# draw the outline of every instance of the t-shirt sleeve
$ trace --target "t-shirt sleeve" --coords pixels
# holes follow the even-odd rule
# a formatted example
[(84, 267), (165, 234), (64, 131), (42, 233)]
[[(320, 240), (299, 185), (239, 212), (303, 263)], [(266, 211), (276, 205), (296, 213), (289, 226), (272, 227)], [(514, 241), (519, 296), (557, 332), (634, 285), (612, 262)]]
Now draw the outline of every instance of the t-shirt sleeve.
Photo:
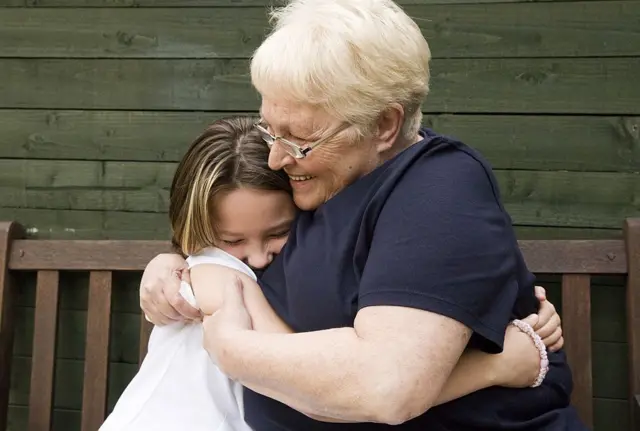
[(472, 344), (486, 351), (501, 352), (505, 333), (518, 293), (517, 270), (517, 246), (508, 215), (503, 211), (491, 172), (471, 154), (458, 150), (447, 150), (418, 159), (407, 171), (388, 196), (374, 226), (369, 253), (360, 281), (359, 308), (383, 305), (403, 306), (421, 309), (449, 317), (461, 322), (473, 331)]

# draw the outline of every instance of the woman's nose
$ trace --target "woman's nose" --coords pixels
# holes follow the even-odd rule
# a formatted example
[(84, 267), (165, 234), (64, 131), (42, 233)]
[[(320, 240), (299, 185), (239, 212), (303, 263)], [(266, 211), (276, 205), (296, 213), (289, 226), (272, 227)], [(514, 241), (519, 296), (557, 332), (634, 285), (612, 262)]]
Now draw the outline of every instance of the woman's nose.
[(270, 169), (277, 171), (282, 169), (286, 166), (294, 163), (294, 158), (289, 154), (285, 150), (280, 143), (276, 141), (271, 147), (269, 152), (268, 163)]

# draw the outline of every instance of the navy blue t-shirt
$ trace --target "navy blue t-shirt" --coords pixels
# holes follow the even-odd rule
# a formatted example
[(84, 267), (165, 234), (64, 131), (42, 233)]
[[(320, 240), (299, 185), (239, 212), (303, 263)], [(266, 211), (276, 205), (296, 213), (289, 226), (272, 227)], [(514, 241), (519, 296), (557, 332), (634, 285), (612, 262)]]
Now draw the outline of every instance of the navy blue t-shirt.
[[(424, 139), (343, 190), (315, 211), (301, 212), (294, 223), (287, 245), (261, 277), (260, 283), (267, 298), (278, 314), (297, 332), (314, 331), (353, 325), (356, 314), (363, 307), (383, 305), (407, 306), (441, 314), (459, 321), (473, 330), (470, 346), (489, 352), (501, 352), (507, 324), (512, 318), (523, 318), (537, 310), (538, 303), (534, 295), (534, 277), (527, 269), (517, 244), (510, 218), (501, 204), (497, 184), (489, 166), (478, 153), (458, 142), (424, 129), (420, 132)], [(564, 353), (550, 354), (551, 370), (540, 388), (515, 389), (492, 387), (431, 409), (425, 414), (394, 428), (401, 430), (521, 430), (587, 430), (579, 423), (574, 409), (569, 406), (572, 380)], [(245, 388), (245, 416), (255, 431), (374, 430), (391, 428), (382, 424), (338, 424), (318, 422), (276, 401)]]

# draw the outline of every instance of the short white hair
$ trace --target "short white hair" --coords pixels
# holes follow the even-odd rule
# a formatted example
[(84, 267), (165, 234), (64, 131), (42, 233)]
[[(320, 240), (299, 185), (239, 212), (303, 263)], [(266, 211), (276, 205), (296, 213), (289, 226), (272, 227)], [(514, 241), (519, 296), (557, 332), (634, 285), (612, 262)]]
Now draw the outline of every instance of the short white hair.
[(253, 85), (264, 98), (286, 98), (292, 101), (319, 106), (335, 118), (355, 125), (361, 135), (373, 132), (377, 117), (392, 103), (400, 103), (406, 112), (402, 133), (407, 139), (415, 136), (422, 120), (421, 105), (429, 90), (429, 63), (431, 56), (428, 44), (417, 25), (400, 7), (390, 0), (291, 0), (285, 6), (271, 10), (272, 32), (254, 53), (251, 64), (251, 77)]

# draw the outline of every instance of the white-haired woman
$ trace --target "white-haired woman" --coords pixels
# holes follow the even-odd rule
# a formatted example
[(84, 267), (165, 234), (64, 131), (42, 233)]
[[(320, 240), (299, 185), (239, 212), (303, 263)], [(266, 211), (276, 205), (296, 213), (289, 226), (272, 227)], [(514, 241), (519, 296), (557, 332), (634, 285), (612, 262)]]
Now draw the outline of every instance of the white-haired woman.
[[(259, 284), (272, 307), (297, 334), (266, 334), (253, 331), (238, 286), (227, 286), (223, 308), (205, 320), (205, 346), (222, 371), (246, 386), (244, 403), (247, 422), (256, 430), (375, 429), (397, 425), (404, 430), (585, 430), (569, 403), (573, 380), (563, 352), (549, 353), (549, 367), (542, 359), (536, 387), (522, 389), (491, 387), (436, 407), (436, 399), (465, 350), (499, 353), (508, 323), (538, 311), (533, 275), (527, 270), (490, 167), (478, 153), (461, 143), (421, 127), (421, 105), (428, 93), (430, 50), (417, 25), (391, 0), (295, 0), (273, 13), (274, 30), (253, 55), (251, 81), (262, 97), (261, 120), (256, 126), (270, 146), (269, 167), (289, 174), (296, 205), (303, 210), (296, 219), (286, 246), (261, 276)], [(158, 323), (186, 312), (170, 293), (170, 274), (179, 262), (161, 255), (148, 266), (141, 287), (141, 306), (151, 320)]]

